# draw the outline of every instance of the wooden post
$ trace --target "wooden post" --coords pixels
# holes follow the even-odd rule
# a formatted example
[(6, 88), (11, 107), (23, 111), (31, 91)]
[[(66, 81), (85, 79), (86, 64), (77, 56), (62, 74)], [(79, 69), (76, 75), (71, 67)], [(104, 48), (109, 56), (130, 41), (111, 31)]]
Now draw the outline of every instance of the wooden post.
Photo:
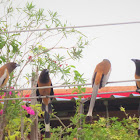
[[(84, 103), (88, 101), (89, 99), (90, 98), (85, 98), (85, 99), (80, 101), (80, 107), (79, 112), (80, 114), (84, 114)], [(80, 121), (80, 129), (81, 127), (83, 122), (83, 118), (81, 118)]]
[(106, 112), (107, 124), (107, 128), (109, 125), (109, 116), (108, 105), (108, 101), (104, 101), (104, 104), (106, 108)]
[[(80, 102), (80, 114), (83, 114), (84, 112), (84, 108), (82, 100)], [(83, 120), (83, 118), (80, 118), (80, 128), (81, 128)]]
[[(84, 103), (88, 101), (90, 99), (88, 98), (87, 98), (83, 100), (81, 98), (79, 111), (80, 114), (84, 114)], [(80, 123), (79, 121), (80, 125), (79, 130), (78, 128), (79, 133), (81, 133), (80, 130), (81, 132), (83, 122), (83, 118), (80, 118)], [(83, 138), (79, 138), (78, 140), (83, 140)]]
[[(30, 140), (38, 140), (38, 117), (33, 118), (35, 117), (33, 116), (31, 116), (32, 120), (34, 120), (31, 126)], [(31, 85), (32, 87), (36, 87), (37, 83), (38, 75), (38, 69), (37, 67), (36, 72), (35, 74), (32, 74), (32, 78), (31, 83), (32, 81)], [(31, 99), (31, 105), (35, 105), (37, 102), (37, 100), (35, 99)], [(36, 96), (36, 90), (32, 90), (31, 95), (32, 96)], [(38, 112), (35, 112), (35, 116), (38, 116), (37, 113)], [(34, 71), (32, 68), (32, 73), (34, 73)]]

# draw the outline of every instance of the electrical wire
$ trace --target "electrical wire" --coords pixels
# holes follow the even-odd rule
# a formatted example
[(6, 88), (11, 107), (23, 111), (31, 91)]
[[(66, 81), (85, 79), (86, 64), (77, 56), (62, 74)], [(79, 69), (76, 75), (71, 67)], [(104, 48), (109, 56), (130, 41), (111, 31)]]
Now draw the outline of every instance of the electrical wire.
[(49, 31), (54, 30), (67, 29), (82, 28), (93, 27), (97, 27), (112, 26), (121, 25), (136, 24), (140, 24), (140, 21), (132, 21), (128, 22), (124, 22), (116, 23), (112, 23), (100, 24), (90, 25), (76, 26), (72, 26), (62, 27), (48, 28), (37, 29), (25, 30), (18, 30), (8, 31), (0, 32), (0, 34), (13, 33), (29, 32), (42, 31)]

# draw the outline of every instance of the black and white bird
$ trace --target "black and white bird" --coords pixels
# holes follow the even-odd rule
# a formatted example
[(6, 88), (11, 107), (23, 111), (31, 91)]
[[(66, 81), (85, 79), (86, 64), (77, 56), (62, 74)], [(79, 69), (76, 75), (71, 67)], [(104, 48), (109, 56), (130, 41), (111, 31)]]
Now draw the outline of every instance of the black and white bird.
[[(130, 59), (135, 63), (136, 68), (135, 75), (135, 79), (137, 79), (135, 80), (140, 79), (140, 60), (138, 59)], [(140, 137), (140, 103), (139, 101), (138, 113), (139, 117), (139, 121), (138, 134)], [(136, 91), (140, 93), (139, 89), (140, 91), (140, 81), (136, 81), (136, 84), (137, 90)]]
[[(135, 64), (136, 68), (135, 75), (135, 79), (140, 79), (140, 60), (138, 59), (131, 59)], [(137, 89), (140, 89), (140, 81), (136, 81), (136, 85)]]

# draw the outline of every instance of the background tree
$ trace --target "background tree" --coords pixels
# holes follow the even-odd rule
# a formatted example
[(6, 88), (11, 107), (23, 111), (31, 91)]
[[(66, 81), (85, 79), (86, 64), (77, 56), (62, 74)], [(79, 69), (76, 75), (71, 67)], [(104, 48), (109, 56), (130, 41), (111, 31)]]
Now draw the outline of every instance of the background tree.
[[(0, 20), (0, 64), (2, 65), (5, 63), (14, 61), (21, 65), (20, 68), (15, 70), (10, 76), (9, 82), (7, 85), (8, 88), (12, 87), (19, 88), (30, 87), (31, 80), (34, 75), (36, 75), (36, 70), (40, 71), (45, 68), (47, 68), (50, 70), (51, 78), (53, 82), (53, 85), (56, 84), (84, 83), (85, 81), (82, 74), (77, 71), (75, 66), (68, 64), (70, 60), (76, 61), (81, 58), (84, 47), (88, 45), (87, 37), (80, 32), (74, 29), (67, 30), (65, 29), (60, 29), (51, 31), (45, 30), (40, 32), (31, 31), (33, 32), (9, 33), (1, 33), (13, 30), (17, 31), (24, 30), (28, 30), (44, 28), (49, 29), (55, 27), (65, 27), (68, 25), (67, 22), (63, 23), (61, 22), (60, 17), (57, 12), (47, 11), (43, 9), (37, 9), (33, 3), (28, 3), (22, 8), (14, 6), (11, 0), (0, 3), (1, 9), (3, 9), (3, 15), (1, 15)], [(4, 123), (0, 125), (0, 131), (5, 134), (5, 137), (20, 136), (20, 119), (16, 117), (20, 115), (24, 117), (25, 124), (28, 124), (28, 121), (33, 122), (29, 117), (28, 120), (25, 116), (27, 111), (21, 111), (22, 109), (21, 104), (23, 103), (20, 101), (14, 101), (16, 102), (8, 101), (10, 102), (5, 101), (3, 106), (0, 102), (0, 110), (3, 111), (3, 115), (0, 116), (0, 121), (1, 123), (4, 119)], [(7, 94), (1, 92), (0, 95), (2, 99), (6, 94), (6, 97), (19, 97), (18, 92), (13, 92), (10, 96), (8, 92)], [(25, 134), (28, 134), (29, 129), (26, 129)], [(13, 130), (13, 122), (16, 122)], [(25, 110), (28, 109), (24, 107)]]
[[(11, 33), (13, 34), (6, 33), (0, 35), (0, 63), (2, 64), (11, 61), (16, 61), (21, 64), (20, 70), (15, 72), (13, 77), (8, 84), (16, 86), (21, 87), (27, 86), (30, 82), (31, 72), (30, 66), (38, 66), (40, 72), (44, 67), (50, 69), (51, 77), (55, 77), (56, 84), (60, 79), (64, 83), (74, 82), (72, 77), (70, 81), (70, 76), (74, 76), (79, 73), (77, 73), (74, 66), (68, 65), (68, 60), (79, 60), (82, 56), (82, 52), (84, 47), (88, 45), (88, 41), (86, 41), (86, 37), (81, 33), (74, 29), (68, 30), (62, 29), (51, 31), (34, 32), (36, 31), (22, 33)], [(57, 12), (45, 11), (42, 9), (37, 9), (33, 3), (27, 3), (25, 7), (21, 9), (19, 8), (14, 8), (11, 3), (6, 7), (6, 14), (0, 18), (0, 30), (1, 32), (13, 30), (29, 30), (43, 28), (49, 29), (55, 27), (65, 27), (68, 23), (62, 23)], [(69, 44), (69, 40), (71, 36), (73, 42)], [(22, 83), (17, 81), (19, 80), (21, 81), (22, 78)], [(84, 82), (84, 78), (83, 81), (78, 82)]]

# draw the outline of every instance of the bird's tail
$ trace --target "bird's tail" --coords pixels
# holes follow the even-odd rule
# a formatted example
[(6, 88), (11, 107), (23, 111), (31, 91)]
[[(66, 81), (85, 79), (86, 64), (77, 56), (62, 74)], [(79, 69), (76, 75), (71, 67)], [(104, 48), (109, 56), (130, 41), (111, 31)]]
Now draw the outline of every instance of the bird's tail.
[(50, 115), (52, 112), (51, 101), (47, 104), (49, 105), (46, 105), (42, 103), (42, 111), (45, 111), (44, 116), (45, 130), (45, 138), (50, 138), (51, 135), (50, 130)]
[(86, 119), (85, 121), (88, 122), (92, 122), (92, 114), (95, 103), (96, 98), (98, 93), (99, 85), (97, 85), (94, 83), (93, 87), (92, 96), (91, 97), (89, 109), (87, 114)]
[(45, 138), (50, 138), (51, 134), (50, 136), (50, 116), (48, 112), (48, 105), (46, 105), (45, 108), (44, 118), (45, 128)]
[(52, 104), (50, 99), (50, 103), (48, 105), (48, 113), (51, 114), (52, 114)]
[[(50, 102), (47, 106), (48, 106), (48, 111), (47, 112), (50, 114), (52, 114), (52, 105), (51, 100)], [(46, 105), (43, 103), (42, 104), (42, 111), (46, 111)]]

